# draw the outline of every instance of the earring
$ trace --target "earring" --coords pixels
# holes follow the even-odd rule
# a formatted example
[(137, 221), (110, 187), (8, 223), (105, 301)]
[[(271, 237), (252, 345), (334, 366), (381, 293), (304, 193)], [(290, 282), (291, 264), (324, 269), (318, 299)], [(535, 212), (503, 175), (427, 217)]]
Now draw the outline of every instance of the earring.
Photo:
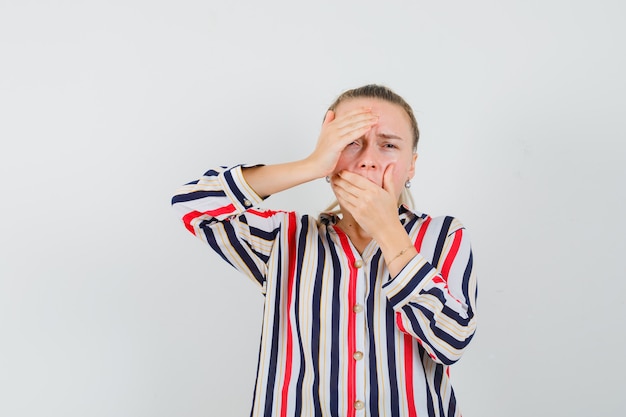
[(326, 176), (325, 179), (327, 183), (330, 183), (330, 176)]
[(411, 187), (411, 184), (410, 180), (407, 180), (405, 183), (405, 188), (408, 189)]

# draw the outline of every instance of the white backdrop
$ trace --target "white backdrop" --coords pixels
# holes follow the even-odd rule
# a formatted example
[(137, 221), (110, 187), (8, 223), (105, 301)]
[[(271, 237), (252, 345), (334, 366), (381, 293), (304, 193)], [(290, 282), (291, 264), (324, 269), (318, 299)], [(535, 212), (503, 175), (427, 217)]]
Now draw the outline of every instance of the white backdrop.
[[(232, 271), (182, 227), (168, 205), (174, 189), (218, 164), (279, 162), (304, 157), (313, 148), (326, 107), (342, 90), (372, 82), (390, 85), (414, 106), (422, 132), (414, 194), (418, 209), (433, 215), (450, 214), (460, 217), (472, 235), (479, 279), (479, 329), (471, 347), (452, 371), (459, 402), (466, 417), (577, 416), (624, 415), (626, 319), (624, 245), (626, 105), (626, 7), (622, 1), (465, 1), (315, 2), (303, 7), (287, 1), (20, 1), (0, 0), (0, 192), (0, 416), (34, 416), (241, 416), (249, 414), (260, 333), (262, 298), (246, 278)], [(317, 213), (332, 198), (325, 181), (319, 181), (268, 199), (266, 206)]]

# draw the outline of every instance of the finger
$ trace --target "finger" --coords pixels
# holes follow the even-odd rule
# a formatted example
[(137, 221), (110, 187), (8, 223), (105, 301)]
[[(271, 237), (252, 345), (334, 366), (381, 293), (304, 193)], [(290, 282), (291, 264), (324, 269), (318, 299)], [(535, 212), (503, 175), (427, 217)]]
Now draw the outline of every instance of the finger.
[(357, 198), (361, 189), (353, 184), (349, 181), (336, 174), (331, 181), (331, 184), (336, 194), (340, 194), (344, 198)]
[(354, 214), (355, 210), (358, 206), (357, 204), (358, 200), (356, 197), (348, 193), (344, 190), (338, 187), (333, 187), (333, 191), (336, 198), (342, 208), (345, 209)]
[(338, 144), (342, 149), (346, 146), (352, 142), (362, 137), (368, 133), (378, 121), (373, 119), (371, 120), (361, 121), (361, 122), (336, 130), (336, 138), (340, 140)]
[(335, 150), (340, 151), (344, 150), (346, 146), (367, 134), (372, 128), (374, 124), (367, 123), (362, 126), (356, 128), (328, 131), (326, 138), (328, 142)]
[(336, 125), (338, 129), (352, 129), (357, 128), (366, 124), (372, 124), (378, 121), (378, 116), (370, 112), (366, 112), (362, 113), (356, 114), (349, 116), (343, 116), (336, 120)]
[(363, 114), (371, 114), (372, 112), (372, 108), (370, 107), (360, 107), (345, 113), (340, 117), (343, 118), (348, 118)]
[[(357, 222), (363, 226), (366, 219), (371, 213), (374, 202), (371, 193), (364, 192), (353, 186), (349, 182), (337, 176), (334, 186), (333, 184), (333, 191), (342, 210), (346, 210), (352, 214)], [(366, 182), (370, 182), (367, 179), (363, 178)]]
[[(378, 117), (371, 114), (363, 113), (347, 119), (343, 116), (337, 119), (335, 111), (329, 110), (326, 114), (324, 119), (323, 126), (324, 130), (336, 137), (343, 138), (348, 136), (354, 140), (368, 131), (376, 122), (377, 124)], [(354, 135), (359, 135), (355, 137)]]
[(384, 174), (383, 175), (383, 181), (382, 188), (388, 192), (392, 195), (395, 195), (395, 186), (393, 182), (393, 172), (395, 167), (394, 164), (389, 164), (385, 170)]
[(357, 192), (365, 189), (373, 183), (368, 179), (362, 175), (345, 170), (341, 170), (337, 175), (339, 181), (343, 181), (342, 185), (346, 188), (351, 189), (356, 189), (353, 191)]
[(338, 129), (338, 134), (343, 137), (349, 136), (352, 137), (357, 134), (356, 138), (360, 137), (374, 127), (377, 123), (377, 119), (369, 119), (367, 120), (362, 120), (343, 127)]
[(373, 179), (371, 179), (366, 176), (348, 171), (345, 170), (340, 173), (342, 178), (346, 180), (349, 187), (352, 187), (354, 193), (361, 194), (368, 192), (369, 193), (378, 193), (382, 188), (382, 184), (380, 185)]
[(336, 113), (332, 112), (334, 117), (332, 122), (325, 123), (323, 126), (333, 130), (328, 131), (340, 142), (335, 144), (341, 148), (342, 148), (351, 142), (366, 134), (378, 121), (378, 116), (371, 113), (371, 109), (365, 108), (361, 108), (340, 116), (341, 117), (336, 117)]

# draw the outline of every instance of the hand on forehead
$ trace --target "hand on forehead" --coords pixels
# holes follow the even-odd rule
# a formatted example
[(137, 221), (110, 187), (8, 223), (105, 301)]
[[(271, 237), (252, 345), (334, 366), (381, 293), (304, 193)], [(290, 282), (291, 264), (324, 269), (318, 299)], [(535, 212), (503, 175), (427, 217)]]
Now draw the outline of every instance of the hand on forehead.
[(412, 140), (412, 130), (410, 118), (404, 109), (399, 105), (381, 99), (365, 97), (361, 98), (348, 98), (341, 101), (335, 110), (336, 117), (339, 117), (361, 111), (366, 112), (371, 112), (379, 117), (378, 123), (373, 129), (375, 132), (399, 137), (405, 140)]

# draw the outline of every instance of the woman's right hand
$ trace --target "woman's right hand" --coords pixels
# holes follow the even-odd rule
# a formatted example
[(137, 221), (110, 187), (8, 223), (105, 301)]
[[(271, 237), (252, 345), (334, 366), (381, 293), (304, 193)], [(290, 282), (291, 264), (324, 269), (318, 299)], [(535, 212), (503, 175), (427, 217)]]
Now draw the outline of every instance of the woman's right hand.
[(362, 108), (337, 117), (334, 111), (327, 111), (315, 150), (305, 159), (286, 163), (245, 168), (242, 171), (245, 179), (255, 192), (261, 197), (265, 197), (315, 179), (324, 177), (333, 174), (338, 161), (344, 148), (365, 134), (377, 123), (379, 117), (372, 113), (371, 109)]
[(361, 108), (337, 117), (335, 111), (329, 110), (326, 114), (318, 140), (316, 147), (312, 153), (305, 159), (315, 168), (317, 177), (320, 178), (332, 174), (343, 150), (351, 143), (367, 133), (378, 121), (378, 116), (373, 114), (370, 108)]

